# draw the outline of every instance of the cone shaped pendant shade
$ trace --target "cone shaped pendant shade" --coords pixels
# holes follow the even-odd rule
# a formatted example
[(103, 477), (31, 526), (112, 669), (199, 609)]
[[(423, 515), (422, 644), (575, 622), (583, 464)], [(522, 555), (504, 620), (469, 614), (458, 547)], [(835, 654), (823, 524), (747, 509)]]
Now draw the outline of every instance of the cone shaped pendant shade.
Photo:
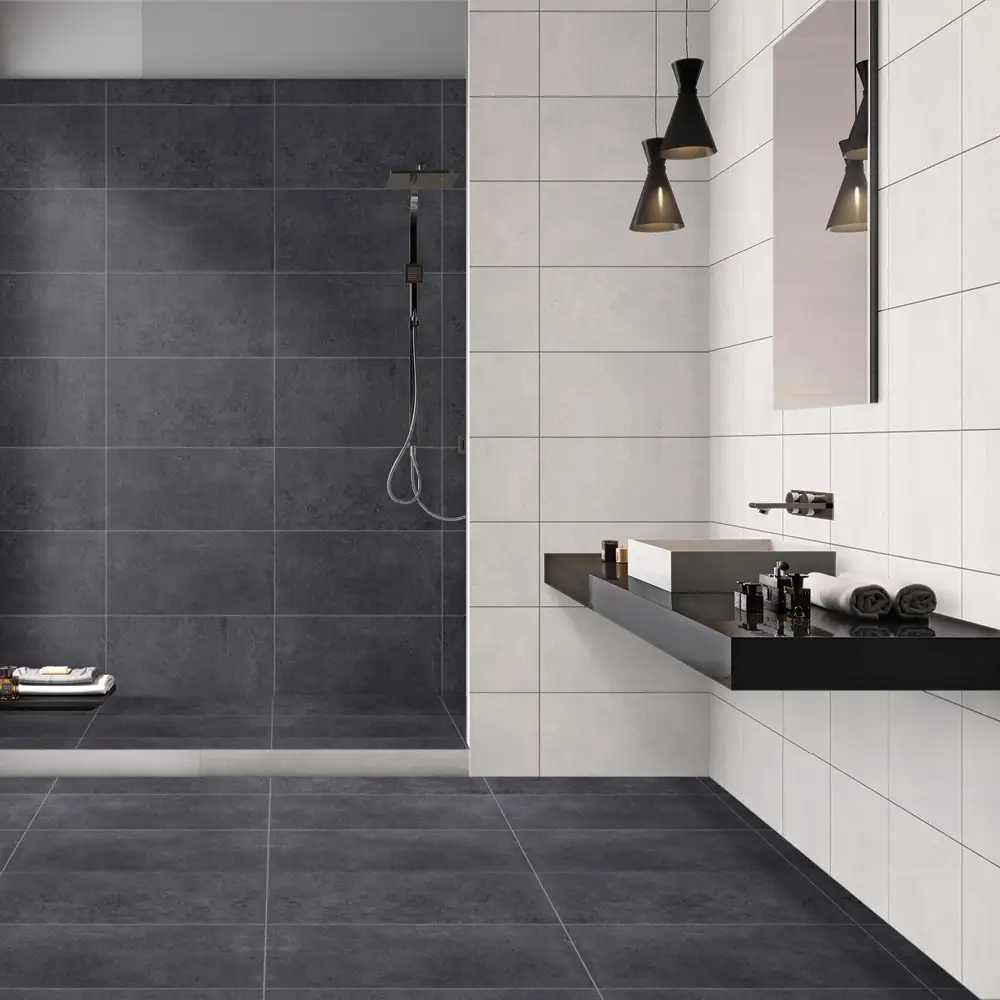
[(830, 233), (847, 233), (868, 231), (868, 184), (862, 161), (846, 159), (848, 139), (840, 142), (841, 151), (845, 156), (845, 174), (826, 228)]
[(648, 171), (630, 226), (631, 232), (654, 233), (678, 230), (684, 228), (684, 222), (667, 177), (664, 162), (660, 155), (660, 137), (653, 137), (643, 141), (643, 148), (647, 159)]
[(846, 148), (844, 154), (845, 160), (868, 160), (868, 59), (857, 63), (856, 68), (862, 87), (862, 99), (853, 126), (846, 142)]
[(672, 67), (678, 86), (678, 95), (675, 106), (661, 144), (660, 156), (665, 159), (690, 159), (708, 157), (717, 151), (714, 139), (704, 114), (697, 92), (697, 86), (704, 62), (697, 58), (685, 58), (673, 62)]

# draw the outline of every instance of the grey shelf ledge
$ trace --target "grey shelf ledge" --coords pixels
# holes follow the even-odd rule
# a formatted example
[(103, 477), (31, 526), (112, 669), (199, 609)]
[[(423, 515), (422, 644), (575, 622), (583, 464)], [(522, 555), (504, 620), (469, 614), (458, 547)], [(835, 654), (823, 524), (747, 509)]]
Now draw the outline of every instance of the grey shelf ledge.
[(753, 632), (742, 629), (734, 613), (732, 594), (673, 594), (629, 577), (626, 565), (604, 564), (599, 555), (545, 553), (543, 574), (547, 585), (724, 686), (736, 690), (1000, 690), (1000, 631), (942, 615), (933, 615), (924, 623), (885, 618), (873, 624), (813, 606), (809, 636), (779, 636), (768, 630)]

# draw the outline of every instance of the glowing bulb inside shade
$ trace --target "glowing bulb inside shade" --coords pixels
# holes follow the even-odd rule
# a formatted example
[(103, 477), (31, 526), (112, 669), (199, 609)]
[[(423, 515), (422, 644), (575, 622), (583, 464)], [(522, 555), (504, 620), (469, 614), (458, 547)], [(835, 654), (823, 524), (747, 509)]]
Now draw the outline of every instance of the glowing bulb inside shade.
[(856, 212), (860, 206), (860, 200), (861, 194), (859, 186), (854, 186), (854, 202)]
[(662, 209), (663, 205), (663, 188), (658, 186), (657, 193), (658, 206)]

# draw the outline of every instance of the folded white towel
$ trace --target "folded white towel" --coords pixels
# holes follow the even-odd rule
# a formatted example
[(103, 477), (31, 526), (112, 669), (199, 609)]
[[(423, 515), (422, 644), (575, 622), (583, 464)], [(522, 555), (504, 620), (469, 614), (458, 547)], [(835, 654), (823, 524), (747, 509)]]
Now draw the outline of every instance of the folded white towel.
[(836, 576), (813, 572), (808, 575), (807, 585), (811, 592), (811, 602), (824, 608), (871, 621), (890, 613), (892, 606), (891, 598), (883, 587), (844, 574)]
[(872, 583), (882, 587), (888, 594), (892, 603), (892, 611), (900, 617), (914, 619), (925, 619), (935, 612), (937, 607), (936, 595), (933, 589), (925, 584), (908, 582), (891, 578), (871, 577), (863, 577), (858, 574), (843, 574), (861, 582)]
[(104, 674), (91, 683), (58, 685), (48, 684), (32, 684), (18, 683), (18, 695), (70, 696), (105, 695), (115, 686), (114, 675)]
[(12, 675), (21, 683), (26, 683), (36, 685), (71, 685), (92, 683), (100, 674), (100, 667), (16, 667)]

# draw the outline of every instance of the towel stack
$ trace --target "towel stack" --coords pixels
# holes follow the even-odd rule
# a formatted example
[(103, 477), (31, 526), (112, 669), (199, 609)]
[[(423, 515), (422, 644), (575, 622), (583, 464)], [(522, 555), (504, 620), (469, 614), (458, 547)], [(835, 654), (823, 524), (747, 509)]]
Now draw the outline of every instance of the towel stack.
[(66, 696), (107, 695), (115, 685), (114, 675), (106, 674), (96, 667), (42, 666), (44, 667), (16, 667), (11, 674), (17, 682), (19, 695)]
[(848, 573), (835, 576), (819, 573), (810, 573), (808, 579), (812, 602), (822, 607), (867, 620), (874, 620), (892, 615), (905, 619), (924, 620), (936, 610), (937, 600), (933, 589), (923, 584), (906, 582), (885, 578), (867, 578)]

